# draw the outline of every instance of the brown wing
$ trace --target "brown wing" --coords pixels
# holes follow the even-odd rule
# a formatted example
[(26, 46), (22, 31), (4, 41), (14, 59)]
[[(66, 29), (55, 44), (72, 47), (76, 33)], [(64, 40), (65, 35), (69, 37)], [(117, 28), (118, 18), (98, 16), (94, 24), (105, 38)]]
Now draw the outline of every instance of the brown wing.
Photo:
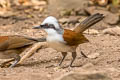
[(88, 42), (88, 39), (81, 33), (77, 33), (71, 30), (65, 29), (64, 32), (64, 36), (63, 36), (65, 41), (66, 41), (68, 45), (72, 46), (76, 46), (76, 45)]
[(0, 50), (13, 49), (18, 48), (29, 45), (34, 44), (32, 43), (37, 42), (32, 39), (27, 38), (22, 36), (16, 36), (18, 35), (15, 36), (0, 36)]

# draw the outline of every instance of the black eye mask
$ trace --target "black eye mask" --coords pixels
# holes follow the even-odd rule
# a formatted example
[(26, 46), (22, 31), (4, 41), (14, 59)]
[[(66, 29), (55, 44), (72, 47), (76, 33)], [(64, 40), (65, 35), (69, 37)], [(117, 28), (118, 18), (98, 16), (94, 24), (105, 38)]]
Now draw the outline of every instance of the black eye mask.
[(54, 28), (56, 27), (52, 24), (43, 24), (45, 25), (41, 25), (40, 24), (41, 28), (48, 29), (53, 29), (57, 31), (57, 33), (62, 34), (63, 34), (63, 29), (62, 28), (60, 29)]
[(46, 28), (47, 29), (51, 28), (52, 29), (56, 29), (53, 24), (43, 24), (45, 25), (41, 25), (40, 24), (41, 28)]
[(56, 29), (54, 25), (53, 24), (49, 24), (49, 27), (53, 29)]

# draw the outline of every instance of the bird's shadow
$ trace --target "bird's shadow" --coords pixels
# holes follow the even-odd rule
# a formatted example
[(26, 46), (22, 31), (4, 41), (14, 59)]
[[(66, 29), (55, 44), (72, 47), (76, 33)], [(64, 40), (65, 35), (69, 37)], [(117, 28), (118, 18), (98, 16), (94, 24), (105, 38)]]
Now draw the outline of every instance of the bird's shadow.
[(24, 66), (25, 67), (29, 67), (38, 66), (42, 64), (46, 64), (50, 62), (48, 61), (49, 62), (40, 61), (36, 61), (34, 62), (26, 63), (22, 64), (18, 64), (16, 67)]
[[(18, 64), (16, 67), (25, 66), (26, 67), (40, 66), (41, 64), (48, 64), (45, 68), (54, 68), (55, 67), (67, 68), (70, 67), (69, 65), (65, 65), (63, 64), (63, 66), (61, 65), (61, 66), (56, 66), (54, 64), (58, 64), (61, 59), (58, 58), (57, 59), (47, 60), (47, 61), (34, 61), (35, 62), (25, 63), (25, 64)], [(75, 67), (81, 67), (82, 65), (75, 65), (74, 63), (73, 66), (71, 66), (71, 68), (75, 68)], [(49, 64), (51, 64), (49, 65)], [(54, 62), (54, 63), (53, 62)], [(52, 64), (53, 63), (53, 64)]]
[(59, 62), (61, 60), (57, 58), (57, 59), (48, 60), (42, 61), (36, 61), (27, 63), (21, 64), (19, 64), (15, 67), (23, 66), (30, 67), (37, 66), (35, 65), (40, 66), (42, 64), (48, 64), (54, 61), (55, 62)]

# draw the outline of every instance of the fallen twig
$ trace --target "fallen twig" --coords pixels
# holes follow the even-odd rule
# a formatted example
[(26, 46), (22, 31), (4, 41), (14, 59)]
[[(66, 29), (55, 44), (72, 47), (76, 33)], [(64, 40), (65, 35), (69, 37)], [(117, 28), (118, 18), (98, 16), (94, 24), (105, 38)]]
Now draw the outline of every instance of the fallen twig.
[[(20, 64), (27, 58), (31, 57), (35, 52), (35, 50), (36, 52), (38, 48), (39, 49), (46, 45), (46, 42), (37, 42), (39, 43), (35, 43), (31, 49), (27, 52), (25, 54), (21, 59), (18, 64)], [(23, 53), (24, 53), (24, 52), (23, 51)]]

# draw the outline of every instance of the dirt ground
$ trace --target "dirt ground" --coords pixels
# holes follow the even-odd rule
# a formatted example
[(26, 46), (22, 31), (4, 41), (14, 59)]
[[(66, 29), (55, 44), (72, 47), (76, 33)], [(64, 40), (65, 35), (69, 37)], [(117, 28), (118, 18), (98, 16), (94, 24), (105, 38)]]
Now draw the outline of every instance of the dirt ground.
[[(77, 55), (78, 55), (73, 65), (76, 66), (72, 68), (68, 68), (68, 66), (72, 58), (70, 52), (69, 54), (62, 65), (62, 68), (59, 68), (52, 66), (58, 64), (61, 59), (61, 55), (60, 52), (58, 52), (50, 48), (48, 48), (42, 49), (37, 52), (30, 58), (29, 58), (22, 63), (22, 64), (17, 66), (17, 67), (11, 69), (7, 68), (0, 68), (0, 80), (51, 80), (55, 79), (64, 74), (70, 72), (74, 71), (78, 71), (81, 72), (83, 68), (87, 71), (101, 71), (106, 72), (109, 77), (113, 78), (113, 80), (120, 80), (120, 41), (120, 37), (118, 36), (114, 36), (101, 34), (95, 35), (85, 34), (85, 35), (90, 41), (90, 43), (86, 43), (79, 46), (77, 50)], [(23, 35), (33, 37), (42, 37), (45, 33), (41, 30), (33, 30), (32, 27), (36, 25), (41, 23), (41, 21), (49, 14), (41, 14), (37, 11), (34, 11), (33, 13), (32, 9), (27, 9), (28, 11), (21, 9), (13, 9), (14, 15), (0, 16), (0, 35)], [(93, 59), (91, 58), (85, 58), (85, 57), (81, 55), (80, 51), (82, 51), (87, 55), (93, 54), (96, 53), (100, 53), (98, 54), (100, 55)], [(0, 60), (0, 64), (1, 63), (5, 60)]]

